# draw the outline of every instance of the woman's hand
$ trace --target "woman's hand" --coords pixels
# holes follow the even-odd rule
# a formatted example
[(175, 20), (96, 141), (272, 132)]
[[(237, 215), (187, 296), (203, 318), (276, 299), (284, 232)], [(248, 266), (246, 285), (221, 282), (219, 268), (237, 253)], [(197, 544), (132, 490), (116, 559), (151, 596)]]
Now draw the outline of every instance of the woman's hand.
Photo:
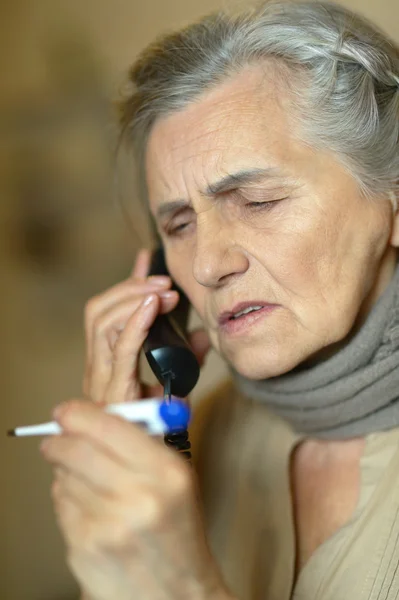
[[(65, 430), (62, 435), (46, 439), (41, 449), (46, 459), (54, 465), (56, 475), (52, 490), (57, 518), (67, 546), (68, 562), (87, 600), (127, 600), (169, 598), (176, 600), (180, 598), (225, 598), (225, 592), (207, 546), (197, 504), (192, 473), (181, 457), (135, 426), (104, 412), (97, 404), (127, 401), (163, 394), (161, 385), (147, 386), (140, 379), (139, 354), (150, 327), (159, 312), (166, 313), (174, 309), (178, 301), (178, 293), (170, 291), (171, 281), (169, 277), (146, 278), (151, 254), (146, 250), (139, 253), (131, 278), (91, 300), (87, 305), (85, 322), (87, 345), (87, 357), (83, 393), (92, 402), (72, 401), (61, 406), (54, 416)], [(209, 341), (203, 330), (191, 334), (190, 342), (201, 365), (209, 347)]]
[[(139, 369), (139, 354), (149, 329), (158, 314), (171, 312), (178, 303), (179, 297), (178, 292), (171, 290), (171, 278), (167, 276), (159, 276), (147, 277), (151, 256), (150, 250), (144, 249), (139, 252), (131, 277), (92, 299), (87, 304), (85, 314), (86, 348), (86, 364), (83, 391), (85, 397), (97, 403), (110, 403), (128, 401), (149, 397), (162, 396), (162, 385), (146, 385), (141, 381)], [(201, 366), (210, 347), (209, 337), (203, 329), (190, 333), (189, 341)]]
[(218, 600), (229, 597), (208, 549), (196, 499), (195, 486), (190, 468), (180, 456), (135, 426), (117, 417), (105, 413), (100, 407), (88, 402), (71, 401), (57, 407), (54, 416), (63, 429), (63, 434), (46, 439), (42, 445), (43, 456), (55, 466), (56, 476), (52, 490), (57, 518), (66, 542), (69, 566), (81, 586), (86, 600), (189, 600)]

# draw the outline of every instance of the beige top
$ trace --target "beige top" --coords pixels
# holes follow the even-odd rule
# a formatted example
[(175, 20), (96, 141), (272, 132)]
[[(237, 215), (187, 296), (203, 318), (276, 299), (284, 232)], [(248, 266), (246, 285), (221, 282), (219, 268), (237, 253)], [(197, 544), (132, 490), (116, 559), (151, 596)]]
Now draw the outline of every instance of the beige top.
[(229, 587), (239, 600), (395, 600), (399, 598), (399, 429), (368, 435), (361, 461), (361, 487), (358, 505), (350, 521), (317, 549), (300, 573), (293, 590), (294, 533), (290, 494), (288, 465), (291, 452), (298, 438), (284, 422), (271, 414), (264, 405), (243, 399), (228, 381), (213, 397), (200, 404), (195, 414), (191, 431), (194, 461), (197, 469), (204, 506), (204, 513), (211, 548)]

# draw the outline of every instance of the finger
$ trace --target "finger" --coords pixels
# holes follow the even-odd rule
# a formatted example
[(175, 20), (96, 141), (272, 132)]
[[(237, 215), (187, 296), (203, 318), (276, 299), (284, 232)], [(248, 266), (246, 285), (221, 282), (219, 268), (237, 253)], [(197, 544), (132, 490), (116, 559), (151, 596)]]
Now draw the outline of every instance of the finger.
[(73, 471), (69, 471), (60, 481), (56, 493), (57, 497), (65, 501), (69, 501), (82, 508), (87, 513), (93, 516), (103, 516), (106, 509), (107, 504), (109, 504), (109, 496), (101, 493), (86, 482), (82, 477), (76, 476)]
[(88, 395), (93, 402), (100, 402), (104, 400), (105, 393), (111, 379), (112, 374), (113, 352), (113, 344), (112, 333), (117, 336), (119, 331), (121, 331), (125, 325), (138, 308), (142, 302), (142, 298), (135, 298), (120, 303), (107, 311), (97, 320), (94, 330), (93, 338), (92, 361), (86, 376), (89, 380), (86, 385)]
[(54, 510), (57, 521), (63, 535), (68, 546), (74, 546), (77, 540), (82, 535), (82, 524), (88, 522), (87, 516), (77, 502), (66, 496), (62, 487), (62, 483), (58, 480), (54, 480), (51, 489), (51, 494), (54, 506)]
[[(123, 398), (136, 399), (141, 397), (142, 392), (139, 369), (140, 363), (139, 359), (141, 349), (148, 334), (151, 326), (160, 310), (160, 298), (156, 295), (149, 295), (129, 321), (121, 334), (115, 347), (112, 368), (112, 373), (106, 396), (107, 402), (122, 401)], [(168, 306), (168, 311), (170, 311), (177, 305), (179, 298), (177, 293), (171, 299)]]
[[(95, 326), (95, 333), (93, 341), (92, 361), (91, 365), (87, 367), (86, 379), (90, 380), (85, 385), (85, 391), (92, 401), (99, 402), (103, 401), (107, 387), (110, 383), (112, 376), (114, 359), (114, 355), (118, 341), (128, 322), (139, 308), (143, 301), (143, 297), (126, 300), (111, 308), (100, 316)], [(178, 300), (178, 295), (176, 291), (168, 290), (159, 293), (160, 299), (160, 313), (167, 312), (173, 308)], [(139, 380), (139, 360), (138, 362), (136, 376)], [(131, 375), (129, 372), (128, 376), (129, 382), (131, 379)]]
[(136, 258), (134, 266), (132, 270), (131, 276), (135, 279), (145, 279), (148, 273), (151, 261), (152, 251), (146, 248), (142, 248), (139, 252)]
[[(128, 321), (145, 299), (147, 297), (155, 292), (149, 292), (138, 297), (127, 298), (103, 313), (98, 319), (95, 326), (96, 334), (100, 337), (106, 337), (111, 348), (115, 346)], [(173, 290), (165, 290), (156, 292), (160, 299), (159, 313), (167, 313), (174, 307), (179, 297), (177, 291)]]
[(152, 276), (141, 282), (135, 281), (131, 278), (117, 284), (105, 292), (90, 299), (86, 304), (84, 321), (85, 325), (86, 349), (86, 360), (90, 365), (92, 353), (92, 342), (95, 329), (95, 323), (102, 315), (114, 306), (130, 297), (141, 297), (146, 294), (160, 290), (166, 290), (171, 287), (171, 279), (167, 276)]
[[(77, 435), (72, 436), (64, 434), (47, 438), (40, 448), (41, 453), (47, 462), (55, 466), (56, 478), (64, 488), (71, 476), (82, 481), (94, 494), (114, 497), (124, 485), (128, 475), (126, 468), (114, 454), (110, 454), (107, 448), (90, 438)], [(132, 429), (139, 426), (131, 425)]]
[(142, 472), (154, 476), (154, 468), (160, 478), (164, 473), (164, 464), (170, 462), (172, 456), (168, 449), (150, 436), (146, 432), (117, 416), (108, 414), (93, 403), (74, 400), (59, 405), (54, 412), (54, 417), (66, 433), (72, 435), (78, 435), (93, 441), (103, 448), (116, 460), (128, 467), (134, 469), (135, 473)]

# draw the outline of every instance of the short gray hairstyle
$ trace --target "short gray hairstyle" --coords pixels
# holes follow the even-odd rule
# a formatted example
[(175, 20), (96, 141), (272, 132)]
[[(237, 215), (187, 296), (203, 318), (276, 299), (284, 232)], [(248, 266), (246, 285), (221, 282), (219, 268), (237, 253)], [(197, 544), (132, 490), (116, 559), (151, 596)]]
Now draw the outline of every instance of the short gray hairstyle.
[(299, 108), (302, 140), (313, 147), (332, 151), (355, 178), (364, 194), (370, 197), (398, 190), (399, 170), (399, 48), (386, 35), (365, 19), (343, 7), (330, 2), (282, 0), (263, 3), (238, 14), (216, 12), (176, 32), (162, 36), (141, 53), (130, 72), (128, 93), (119, 104), (121, 137), (133, 146), (138, 163), (142, 171), (146, 144), (154, 123), (161, 118), (183, 109), (206, 92), (246, 67), (268, 59), (274, 62), (289, 85), (295, 105)]

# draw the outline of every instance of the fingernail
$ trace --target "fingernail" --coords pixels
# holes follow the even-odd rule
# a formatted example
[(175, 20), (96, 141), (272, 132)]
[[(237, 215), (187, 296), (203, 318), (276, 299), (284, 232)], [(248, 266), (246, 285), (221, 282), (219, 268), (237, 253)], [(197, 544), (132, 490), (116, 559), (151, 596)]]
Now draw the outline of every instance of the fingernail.
[(156, 296), (153, 294), (148, 296), (147, 296), (144, 301), (142, 305), (144, 307), (146, 307), (151, 304), (155, 300)]
[(161, 286), (159, 287), (166, 285), (170, 283), (170, 278), (167, 276), (150, 276), (147, 278), (147, 282), (151, 284), (157, 286)]
[(176, 291), (168, 290), (169, 291), (164, 291), (159, 293), (159, 296), (165, 299), (173, 298), (176, 297), (177, 293)]

